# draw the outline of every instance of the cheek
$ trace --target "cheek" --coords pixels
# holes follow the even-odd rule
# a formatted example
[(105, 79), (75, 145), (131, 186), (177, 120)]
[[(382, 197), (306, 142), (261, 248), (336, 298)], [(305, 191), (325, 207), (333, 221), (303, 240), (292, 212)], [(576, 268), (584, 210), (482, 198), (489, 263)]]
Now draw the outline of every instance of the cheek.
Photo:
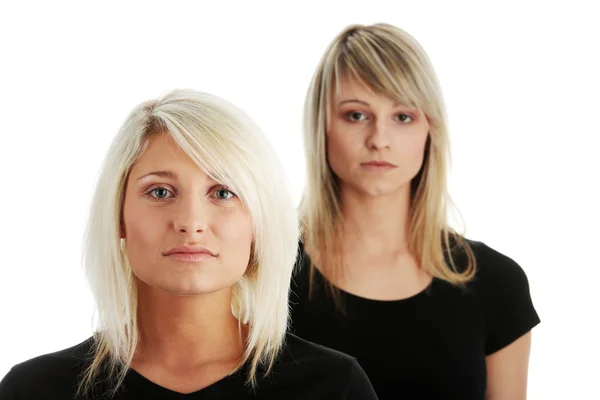
[(222, 238), (232, 242), (230, 243), (250, 243), (252, 240), (252, 226), (250, 217), (244, 213), (236, 213), (236, 215), (227, 218), (216, 227)]
[(163, 224), (161, 215), (153, 210), (143, 209), (134, 205), (129, 206), (125, 203), (124, 210), (125, 238), (126, 240), (128, 258), (133, 269), (141, 265), (150, 265), (149, 261), (156, 258), (159, 254), (162, 247), (168, 226), (168, 224)]
[(356, 156), (357, 150), (360, 150), (360, 141), (356, 140), (352, 141), (352, 135), (344, 135), (337, 131), (332, 131), (326, 136), (327, 144), (327, 158), (330, 165), (336, 174), (343, 175), (343, 172)]
[(236, 265), (246, 266), (250, 256), (250, 249), (253, 238), (253, 227), (251, 217), (246, 211), (238, 210), (228, 213), (215, 219), (213, 227), (216, 236), (220, 239), (224, 255), (232, 262)]
[(422, 159), (424, 153), (425, 145), (426, 140), (419, 136), (415, 136), (407, 140), (404, 140), (400, 147), (400, 151), (404, 159), (417, 161)]
[(411, 165), (416, 164), (420, 165), (422, 163), (428, 135), (427, 131), (420, 130), (415, 132), (405, 133), (397, 136), (398, 140), (395, 147), (398, 149), (398, 153), (400, 160)]

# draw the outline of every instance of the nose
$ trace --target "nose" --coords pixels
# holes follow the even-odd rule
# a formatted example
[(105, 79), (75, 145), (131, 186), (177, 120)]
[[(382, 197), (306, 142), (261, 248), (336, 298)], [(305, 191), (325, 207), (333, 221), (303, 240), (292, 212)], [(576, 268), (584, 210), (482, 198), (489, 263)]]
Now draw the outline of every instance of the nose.
[(366, 137), (366, 145), (369, 149), (374, 150), (379, 150), (391, 147), (390, 146), (389, 127), (387, 126), (387, 122), (383, 119), (377, 120), (366, 129), (370, 129), (369, 130)]
[(209, 214), (207, 208), (209, 207), (203, 203), (203, 199), (195, 196), (192, 198), (179, 198), (178, 206), (174, 217), (173, 224), (174, 229), (180, 234), (188, 236), (204, 232), (208, 224)]

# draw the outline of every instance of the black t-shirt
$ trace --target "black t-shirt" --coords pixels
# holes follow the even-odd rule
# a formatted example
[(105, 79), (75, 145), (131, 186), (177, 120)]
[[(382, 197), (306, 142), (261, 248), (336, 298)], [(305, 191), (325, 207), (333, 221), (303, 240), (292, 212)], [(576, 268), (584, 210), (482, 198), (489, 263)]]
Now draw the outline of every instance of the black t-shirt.
[[(286, 338), (286, 344), (270, 374), (265, 378), (259, 378), (257, 389), (253, 390), (245, 384), (247, 368), (242, 368), (235, 373), (197, 392), (184, 394), (169, 390), (150, 381), (131, 369), (127, 373), (121, 392), (115, 399), (142, 400), (160, 399), (165, 400), (242, 399), (325, 399), (377, 400), (367, 377), (355, 359), (346, 355), (303, 340), (289, 333)], [(71, 348), (32, 359), (13, 367), (0, 383), (0, 400), (73, 400), (75, 388), (89, 356), (92, 340), (88, 340)]]
[[(480, 242), (468, 241), (474, 252), (477, 263), (476, 278), (461, 288), (435, 278), (425, 290), (409, 298), (395, 301), (380, 301), (363, 298), (341, 291), (344, 314), (335, 306), (324, 286), (325, 278), (315, 269), (313, 298), (308, 299), (309, 257), (301, 250), (297, 272), (293, 279), (291, 300), (292, 314), (292, 332), (303, 338), (343, 352), (356, 358), (367, 374), (380, 400), (395, 399), (437, 399), (484, 400), (486, 387), (486, 357), (508, 345), (532, 329), (540, 321), (531, 301), (528, 280), (522, 268), (512, 260)], [(464, 267), (466, 258), (463, 253), (454, 255), (454, 260)]]

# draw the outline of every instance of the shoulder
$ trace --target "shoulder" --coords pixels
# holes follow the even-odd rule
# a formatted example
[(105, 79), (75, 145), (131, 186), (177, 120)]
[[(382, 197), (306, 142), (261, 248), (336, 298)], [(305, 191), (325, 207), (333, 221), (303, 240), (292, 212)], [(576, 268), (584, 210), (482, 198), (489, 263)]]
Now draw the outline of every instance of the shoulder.
[(524, 270), (515, 260), (480, 241), (466, 240), (473, 252), (476, 262), (476, 273), (472, 284), (477, 287), (478, 291), (481, 295), (493, 295), (500, 291), (504, 292), (507, 290), (528, 290), (529, 285), (527, 276)]
[(84, 367), (92, 349), (92, 339), (90, 338), (78, 344), (63, 350), (38, 356), (15, 365), (0, 382), (0, 399), (23, 398), (32, 399), (39, 398), (37, 392), (59, 393), (54, 389), (71, 391)]
[(303, 339), (289, 332), (286, 336), (286, 341), (282, 355), (282, 362), (290, 361), (301, 364), (308, 365), (321, 365), (327, 368), (336, 367), (350, 370), (357, 359), (346, 354)]
[(274, 369), (274, 379), (281, 385), (288, 387), (293, 387), (296, 394), (302, 393), (302, 398), (355, 399), (376, 399), (370, 382), (355, 358), (341, 352), (310, 342), (288, 333), (283, 351), (277, 364)]
[(529, 280), (524, 270), (516, 261), (483, 243), (471, 240), (467, 240), (476, 259), (476, 274), (469, 286), (482, 303), (485, 315), (486, 336), (485, 340), (486, 354), (491, 354), (505, 347), (535, 327), (540, 321), (531, 297)]
[(22, 376), (35, 377), (52, 375), (57, 376), (67, 373), (71, 370), (81, 368), (89, 358), (89, 355), (92, 348), (92, 339), (90, 338), (74, 346), (55, 352), (39, 356), (15, 365), (12, 369), (14, 375), (18, 377)]

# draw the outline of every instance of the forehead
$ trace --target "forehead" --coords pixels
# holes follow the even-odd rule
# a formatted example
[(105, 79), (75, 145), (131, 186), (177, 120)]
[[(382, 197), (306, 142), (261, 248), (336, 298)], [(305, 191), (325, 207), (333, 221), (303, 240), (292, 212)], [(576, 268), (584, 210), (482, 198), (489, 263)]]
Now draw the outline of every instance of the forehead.
[(382, 97), (381, 95), (377, 95), (369, 86), (362, 81), (355, 78), (345, 77), (339, 80), (337, 85), (334, 88), (334, 99), (339, 100), (348, 97), (357, 96), (361, 97), (368, 96), (375, 96)]
[(377, 92), (363, 81), (353, 78), (345, 78), (339, 80), (339, 85), (335, 88), (332, 100), (333, 105), (337, 107), (341, 103), (356, 101), (373, 106), (388, 106), (392, 107), (405, 106), (410, 107), (403, 102), (393, 98), (387, 94)]
[(203, 171), (199, 167), (172, 138), (169, 134), (161, 133), (153, 134), (148, 140), (145, 149), (141, 155), (133, 165), (130, 176), (135, 177), (157, 170), (169, 170), (181, 172), (189, 171), (205, 175)]
[(155, 162), (176, 161), (182, 161), (189, 158), (185, 152), (179, 147), (171, 137), (171, 136), (165, 133), (158, 133), (153, 135), (147, 140), (145, 149), (138, 159), (136, 163), (141, 165), (150, 164)]

